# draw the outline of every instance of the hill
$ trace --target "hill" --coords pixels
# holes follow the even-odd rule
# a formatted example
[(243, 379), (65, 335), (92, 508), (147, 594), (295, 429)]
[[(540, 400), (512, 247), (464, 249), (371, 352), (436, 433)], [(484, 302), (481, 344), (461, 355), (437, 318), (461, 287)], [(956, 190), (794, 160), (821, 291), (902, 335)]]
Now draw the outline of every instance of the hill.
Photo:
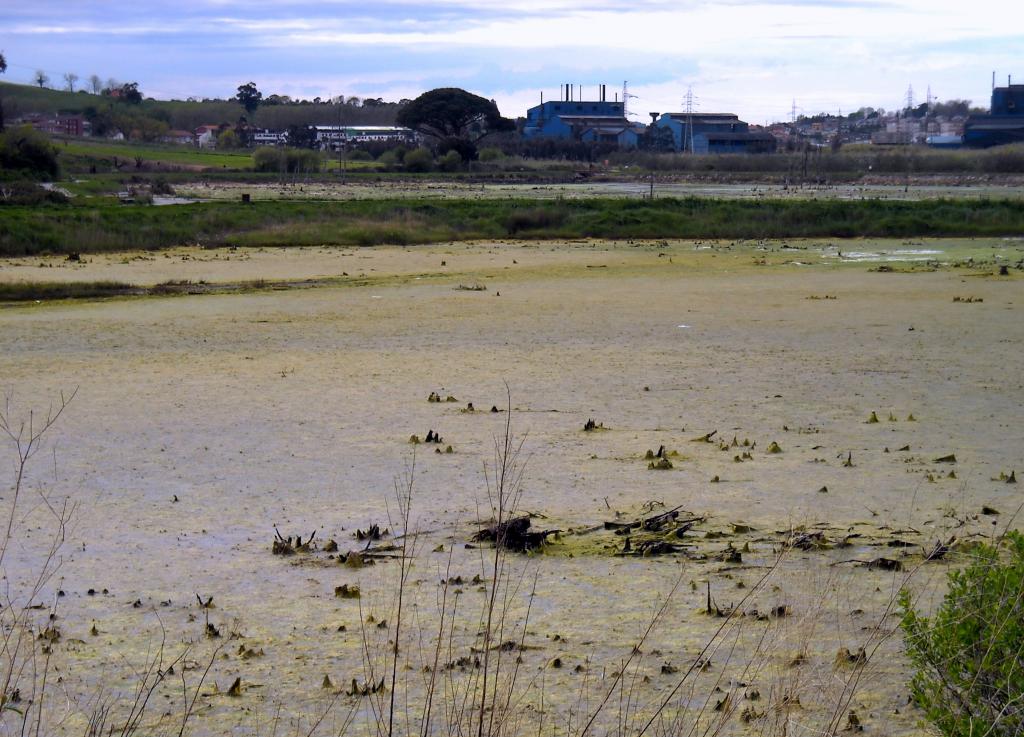
[(292, 125), (393, 125), (401, 105), (394, 103), (362, 105), (311, 102), (262, 105), (252, 116), (247, 116), (242, 106), (235, 102), (224, 100), (193, 101), (144, 99), (139, 105), (130, 105), (108, 96), (96, 95), (83, 91), (71, 92), (0, 82), (0, 95), (6, 121), (31, 113), (64, 113), (81, 114), (92, 117), (105, 111), (127, 110), (164, 122), (172, 129), (191, 130), (200, 125), (225, 123), (234, 124), (244, 115), (257, 127), (283, 130)]

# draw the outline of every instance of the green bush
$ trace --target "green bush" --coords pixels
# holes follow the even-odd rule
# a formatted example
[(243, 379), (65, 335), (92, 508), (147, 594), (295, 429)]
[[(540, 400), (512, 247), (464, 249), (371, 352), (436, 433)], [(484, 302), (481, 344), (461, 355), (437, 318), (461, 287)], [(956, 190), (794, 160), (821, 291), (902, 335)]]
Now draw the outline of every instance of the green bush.
[(493, 162), (505, 158), (505, 155), (501, 149), (496, 147), (486, 147), (479, 150), (479, 160), (482, 162)]
[(37, 184), (30, 181), (14, 181), (12, 182), (0, 182), (0, 206), (5, 206), (23, 205), (32, 206), (50, 204), (68, 204), (68, 199), (62, 192), (54, 190), (46, 190)]
[(458, 152), (454, 150), (450, 150), (438, 160), (438, 167), (441, 171), (448, 172), (458, 171), (462, 165), (462, 158)]
[(356, 149), (349, 151), (345, 154), (345, 158), (350, 161), (372, 161), (373, 157), (369, 152), (361, 149)]
[(429, 150), (422, 146), (407, 153), (404, 158), (404, 164), (407, 171), (414, 172), (427, 172), (431, 170), (433, 162), (433, 158)]
[(396, 150), (386, 150), (379, 155), (377, 159), (378, 163), (386, 167), (393, 167), (401, 163), (400, 156)]
[(908, 591), (901, 594), (902, 626), (908, 653), (916, 669), (910, 684), (913, 697), (932, 723), (947, 737), (987, 735), (991, 737), (1014, 737), (1024, 734), (1024, 534), (1009, 532), (1001, 545), (979, 545), (975, 561), (966, 568), (949, 574), (949, 590), (934, 616), (928, 619), (914, 611)]
[(253, 155), (253, 161), (254, 169), (259, 172), (314, 172), (319, 170), (321, 162), (320, 153), (307, 149), (262, 147), (257, 149)]
[(0, 133), (0, 168), (35, 178), (49, 179), (56, 178), (59, 172), (56, 149), (52, 145), (47, 137), (28, 126), (23, 126)]

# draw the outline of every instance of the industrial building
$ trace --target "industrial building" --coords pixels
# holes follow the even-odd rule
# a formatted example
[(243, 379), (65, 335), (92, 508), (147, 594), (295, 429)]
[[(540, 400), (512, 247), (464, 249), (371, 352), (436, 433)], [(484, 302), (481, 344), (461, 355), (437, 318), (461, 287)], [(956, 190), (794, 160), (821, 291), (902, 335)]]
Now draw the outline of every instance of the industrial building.
[(561, 100), (544, 102), (528, 110), (522, 137), (526, 140), (547, 138), (581, 142), (614, 144), (623, 149), (636, 148), (646, 126), (628, 121), (624, 101), (607, 101), (606, 85), (599, 85), (599, 99), (588, 101), (574, 99), (575, 93), (572, 85), (563, 85)]
[(964, 131), (964, 145), (975, 147), (989, 147), (999, 145), (1024, 142), (1024, 85), (1009, 84), (1005, 87), (995, 87), (992, 92), (990, 115), (971, 115), (965, 124)]
[[(751, 131), (748, 124), (732, 113), (678, 113), (652, 114), (651, 128), (629, 120), (625, 101), (607, 101), (606, 85), (599, 85), (598, 100), (576, 100), (578, 88), (573, 85), (562, 85), (561, 100), (544, 102), (528, 110), (522, 137), (526, 140), (546, 138), (617, 145), (621, 149), (638, 148), (643, 142), (643, 137), (659, 128), (670, 134), (674, 150), (698, 153), (760, 153), (775, 151), (775, 137), (765, 132)], [(622, 97), (629, 95), (624, 88)]]
[(767, 153), (774, 152), (776, 145), (775, 137), (766, 132), (750, 131), (748, 123), (740, 120), (737, 115), (729, 113), (712, 113), (685, 112), (662, 114), (654, 120), (653, 125), (671, 131), (674, 150), (700, 154), (739, 153)]

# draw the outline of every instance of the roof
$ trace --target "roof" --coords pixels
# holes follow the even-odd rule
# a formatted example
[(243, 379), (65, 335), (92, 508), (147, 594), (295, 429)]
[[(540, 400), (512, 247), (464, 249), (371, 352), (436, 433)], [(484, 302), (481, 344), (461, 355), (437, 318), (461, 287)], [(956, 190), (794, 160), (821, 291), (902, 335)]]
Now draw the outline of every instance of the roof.
[(711, 120), (715, 119), (724, 120), (739, 120), (738, 115), (730, 113), (709, 113), (693, 112), (691, 113), (682, 112), (678, 113), (663, 113), (667, 116), (674, 119), (687, 119), (692, 118), (700, 120)]
[(575, 115), (559, 115), (558, 118), (565, 122), (572, 124), (612, 125), (618, 125), (625, 127), (630, 125), (630, 121), (622, 116)]
[(708, 132), (704, 133), (695, 133), (695, 135), (703, 136), (709, 140), (734, 141), (738, 140), (745, 141), (774, 141), (774, 136), (768, 133), (752, 132)]

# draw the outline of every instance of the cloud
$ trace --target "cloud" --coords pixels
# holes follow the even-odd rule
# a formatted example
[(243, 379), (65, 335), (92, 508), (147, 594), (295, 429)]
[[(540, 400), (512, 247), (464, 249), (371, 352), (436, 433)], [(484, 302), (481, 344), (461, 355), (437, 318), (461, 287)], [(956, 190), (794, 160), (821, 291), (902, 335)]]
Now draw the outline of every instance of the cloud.
[(773, 0), (635, 0), (626, 5), (606, 0), (437, 0), (427, 3), (404, 0), (197, 0), (87, 3), (58, 1), (10, 4), (0, 38), (11, 68), (6, 77), (27, 82), (33, 68), (45, 68), (55, 80), (66, 70), (138, 80), (144, 90), (177, 96), (229, 96), (240, 81), (255, 80), (264, 90), (308, 97), (343, 93), (394, 98), (453, 83), (497, 99), (505, 114), (520, 115), (543, 94), (554, 97), (560, 83), (607, 84), (616, 91), (629, 79), (637, 113), (677, 109), (691, 84), (705, 109), (736, 111), (754, 121), (787, 117), (794, 98), (807, 113), (869, 104), (895, 107), (910, 83), (923, 89), (930, 84), (944, 96), (986, 100), (990, 69), (1005, 70), (1024, 56), (1024, 39), (1009, 32), (1022, 26), (1024, 10), (1000, 0)]

